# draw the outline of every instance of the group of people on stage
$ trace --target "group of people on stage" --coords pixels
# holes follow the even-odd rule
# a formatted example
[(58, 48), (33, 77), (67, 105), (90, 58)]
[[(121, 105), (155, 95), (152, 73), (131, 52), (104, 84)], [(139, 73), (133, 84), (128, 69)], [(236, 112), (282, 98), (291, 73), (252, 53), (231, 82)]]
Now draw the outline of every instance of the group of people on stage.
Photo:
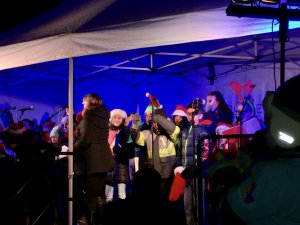
[[(214, 91), (207, 94), (205, 104), (194, 99), (186, 108), (179, 104), (172, 114), (172, 118), (168, 118), (159, 101), (155, 98), (144, 111), (144, 122), (139, 114), (128, 114), (125, 110), (117, 108), (112, 110), (107, 109), (100, 95), (93, 93), (86, 94), (82, 99), (83, 109), (76, 115), (69, 115), (67, 111), (60, 124), (52, 127), (47, 139), (28, 127), (12, 124), (1, 134), (0, 157), (1, 165), (23, 164), (26, 169), (26, 177), (38, 167), (45, 169), (45, 173), (49, 172), (48, 168), (54, 168), (54, 173), (47, 174), (44, 183), (47, 190), (54, 188), (54, 196), (49, 197), (55, 199), (54, 209), (57, 213), (56, 219), (58, 223), (67, 224), (67, 157), (59, 153), (68, 150), (68, 120), (73, 118), (74, 140), (73, 146), (74, 158), (74, 221), (93, 225), (104, 224), (115, 224), (125, 221), (130, 221), (134, 224), (144, 224), (140, 221), (141, 215), (124, 215), (125, 211), (129, 214), (130, 209), (137, 211), (141, 214), (156, 218), (151, 212), (144, 212), (140, 208), (148, 204), (154, 207), (154, 202), (159, 202), (163, 204), (168, 216), (173, 216), (172, 223), (192, 225), (199, 223), (199, 203), (197, 198), (199, 187), (199, 177), (207, 178), (206, 188), (209, 192), (208, 197), (209, 204), (221, 208), (220, 204), (224, 199), (219, 196), (220, 187), (237, 185), (248, 176), (252, 163), (260, 153), (253, 155), (249, 147), (256, 139), (249, 141), (245, 147), (249, 152), (242, 153), (237, 138), (234, 143), (226, 139), (215, 139), (210, 136), (232, 129), (239, 134), (245, 134), (242, 124), (256, 117), (253, 104), (248, 98), (244, 99), (236, 116), (226, 103), (222, 94), (218, 91)], [(159, 182), (159, 201), (154, 201), (155, 195), (144, 185), (136, 182), (145, 182), (143, 176), (148, 176)], [(221, 222), (226, 224), (226, 216), (217, 213), (218, 209), (208, 209), (209, 224), (220, 224), (216, 217), (220, 216), (225, 220)], [(142, 193), (153, 197), (137, 200), (134, 196), (141, 196)], [(239, 210), (236, 214), (248, 222)], [(23, 216), (33, 220), (34, 214)], [(136, 187), (146, 188), (145, 192)], [(235, 196), (233, 190), (230, 196)], [(26, 198), (26, 204), (31, 202)]]

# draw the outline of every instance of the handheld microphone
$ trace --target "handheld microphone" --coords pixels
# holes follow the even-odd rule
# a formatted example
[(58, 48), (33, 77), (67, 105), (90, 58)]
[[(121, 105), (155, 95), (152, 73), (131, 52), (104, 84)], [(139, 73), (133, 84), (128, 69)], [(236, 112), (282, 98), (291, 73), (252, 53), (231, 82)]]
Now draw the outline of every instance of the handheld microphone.
[(29, 110), (33, 110), (35, 108), (33, 106), (29, 106), (31, 107), (23, 108), (22, 108), (17, 111), (22, 111), (23, 112)]
[(193, 104), (192, 108), (196, 109), (195, 110), (195, 114), (198, 114), (200, 110), (202, 113), (203, 109), (202, 111), (202, 107), (205, 103), (205, 101), (206, 100), (195, 97), (193, 100)]
[(206, 103), (205, 99), (201, 99), (196, 97), (194, 98), (194, 102), (196, 102), (198, 104), (204, 105)]

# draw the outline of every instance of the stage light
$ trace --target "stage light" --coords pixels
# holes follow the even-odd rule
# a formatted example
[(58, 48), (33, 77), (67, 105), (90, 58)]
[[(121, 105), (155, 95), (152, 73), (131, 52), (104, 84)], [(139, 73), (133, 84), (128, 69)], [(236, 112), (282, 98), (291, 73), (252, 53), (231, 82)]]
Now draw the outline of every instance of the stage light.
[(291, 136), (283, 132), (279, 132), (279, 136), (278, 136), (280, 140), (281, 140), (289, 144), (292, 144), (294, 142), (294, 138)]
[(255, 0), (232, 0), (232, 3), (247, 4), (253, 4), (257, 1)]
[(280, 0), (260, 0), (258, 1), (262, 4), (272, 5), (275, 5), (280, 3)]
[[(281, 46), (280, 47), (280, 83), (283, 84), (285, 79), (285, 44), (289, 39), (288, 35), (289, 25), (289, 20), (296, 21), (300, 21), (300, 0), (258, 0), (254, 3), (249, 5), (244, 4), (240, 4), (241, 2), (248, 3), (252, 0), (231, 0), (231, 4), (227, 7), (226, 12), (227, 16), (235, 16), (241, 18), (241, 17), (258, 18), (277, 20), (279, 21), (279, 38)], [(294, 6), (290, 5), (294, 3)], [(235, 2), (240, 2), (239, 4)], [(298, 6), (295, 4), (299, 4)]]

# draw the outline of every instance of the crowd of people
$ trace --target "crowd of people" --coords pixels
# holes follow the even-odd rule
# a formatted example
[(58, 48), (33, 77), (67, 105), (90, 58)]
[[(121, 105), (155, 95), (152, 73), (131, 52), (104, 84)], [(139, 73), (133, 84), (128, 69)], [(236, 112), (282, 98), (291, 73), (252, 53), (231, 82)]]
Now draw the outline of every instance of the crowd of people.
[[(274, 224), (300, 224), (298, 198), (293, 195), (298, 187), (297, 171), (299, 167), (298, 162), (298, 138), (295, 126), (300, 126), (298, 101), (295, 96), (299, 96), (295, 83), (300, 84), (300, 78), (297, 76), (273, 93), (267, 95), (263, 103), (265, 114), (265, 129), (258, 129), (253, 138), (243, 142), (237, 138), (213, 138), (217, 134), (229, 133), (246, 134), (242, 124), (255, 118), (254, 106), (248, 97), (241, 100), (238, 113), (233, 112), (219, 91), (214, 91), (207, 94), (205, 104), (196, 99), (186, 106), (178, 105), (169, 119), (156, 97), (144, 111), (144, 119), (138, 114), (129, 114), (123, 109), (107, 109), (100, 95), (93, 93), (86, 94), (82, 100), (83, 108), (79, 113), (69, 116), (68, 109), (60, 124), (51, 127), (48, 132), (37, 132), (30, 120), (11, 124), (1, 133), (0, 152), (0, 173), (4, 183), (0, 194), (5, 203), (7, 224), (68, 224), (68, 156), (61, 153), (69, 150), (68, 143), (69, 119), (73, 120), (74, 141), (73, 145), (74, 167), (74, 205), (74, 224), (102, 225), (127, 223), (136, 224), (164, 224), (193, 225), (206, 223), (210, 225), (243, 224), (266, 224), (270, 221)], [(278, 130), (294, 136), (296, 144), (291, 147), (281, 143), (277, 137)], [(292, 134), (280, 121), (281, 116), (292, 123)], [(283, 99), (290, 95), (294, 96), (291, 102)], [(199, 195), (206, 204), (203, 210)], [(204, 190), (198, 187), (204, 180)], [(280, 210), (281, 206), (285, 206), (285, 210)], [(288, 192), (288, 198), (283, 197)], [(280, 200), (274, 195), (280, 195)], [(279, 180), (284, 177), (284, 182)]]

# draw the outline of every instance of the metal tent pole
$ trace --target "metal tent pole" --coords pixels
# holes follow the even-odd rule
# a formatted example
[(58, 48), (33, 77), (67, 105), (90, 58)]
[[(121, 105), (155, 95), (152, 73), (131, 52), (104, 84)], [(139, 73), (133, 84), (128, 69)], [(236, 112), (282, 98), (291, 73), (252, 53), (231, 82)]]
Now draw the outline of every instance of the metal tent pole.
[[(73, 225), (73, 179), (74, 175), (73, 168), (73, 129), (68, 129), (68, 140), (69, 140), (68, 144), (70, 155), (68, 155), (68, 225)], [(73, 100), (73, 77), (74, 79), (73, 70), (73, 58), (69, 58), (69, 80), (68, 97), (69, 111), (69, 115), (71, 115), (71, 118), (73, 118), (74, 113)], [(70, 119), (69, 120), (69, 128), (73, 128), (73, 119)]]

